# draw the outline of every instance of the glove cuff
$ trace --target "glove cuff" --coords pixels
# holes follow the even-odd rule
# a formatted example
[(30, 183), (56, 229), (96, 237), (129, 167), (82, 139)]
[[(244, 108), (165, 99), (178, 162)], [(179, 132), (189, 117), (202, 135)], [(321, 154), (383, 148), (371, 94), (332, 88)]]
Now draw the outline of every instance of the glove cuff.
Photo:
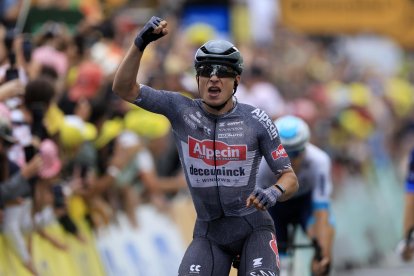
[(146, 47), (149, 43), (144, 41), (141, 36), (137, 36), (134, 41), (135, 46), (136, 46), (142, 53)]
[(267, 189), (266, 190), (268, 201), (263, 205), (268, 208), (273, 206), (277, 203), (279, 198), (280, 198), (282, 194), (275, 186), (272, 186)]
[(276, 203), (278, 200), (283, 194), (277, 187), (273, 186), (271, 187), (270, 187), (272, 195), (276, 198)]

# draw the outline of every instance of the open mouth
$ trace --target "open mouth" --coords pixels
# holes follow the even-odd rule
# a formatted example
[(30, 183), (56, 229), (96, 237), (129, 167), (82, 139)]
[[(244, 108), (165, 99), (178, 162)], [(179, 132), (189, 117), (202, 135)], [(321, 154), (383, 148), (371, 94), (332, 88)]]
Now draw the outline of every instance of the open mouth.
[(219, 87), (211, 86), (213, 87), (209, 87), (208, 90), (209, 95), (214, 96), (218, 96), (216, 95), (220, 94), (221, 90)]

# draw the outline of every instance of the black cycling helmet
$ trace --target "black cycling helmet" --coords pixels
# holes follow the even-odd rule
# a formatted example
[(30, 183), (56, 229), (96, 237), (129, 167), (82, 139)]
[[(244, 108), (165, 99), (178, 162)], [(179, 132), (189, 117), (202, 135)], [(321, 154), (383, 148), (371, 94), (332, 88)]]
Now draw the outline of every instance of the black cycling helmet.
[(243, 69), (243, 59), (238, 49), (231, 43), (227, 41), (223, 40), (212, 40), (207, 42), (198, 49), (195, 55), (195, 69), (204, 64), (220, 64), (227, 65), (231, 67), (240, 75)]

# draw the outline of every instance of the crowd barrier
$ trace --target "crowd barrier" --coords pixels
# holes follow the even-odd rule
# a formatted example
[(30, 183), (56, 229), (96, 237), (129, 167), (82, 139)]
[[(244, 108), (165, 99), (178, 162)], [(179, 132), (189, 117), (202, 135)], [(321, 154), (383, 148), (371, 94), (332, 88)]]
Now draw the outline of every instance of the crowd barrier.
[[(95, 246), (95, 241), (90, 237), (86, 238), (85, 242), (83, 243), (66, 234), (58, 223), (55, 222), (45, 227), (45, 231), (62, 241), (68, 246), (67, 250), (58, 249), (36, 233), (32, 234), (30, 246), (34, 264), (40, 276), (52, 276), (95, 275), (99, 276), (105, 274)], [(28, 276), (32, 275), (23, 265), (19, 258), (17, 257), (4, 237), (0, 235), (0, 276)]]
[[(159, 211), (151, 205), (142, 205), (137, 210), (139, 228), (133, 228), (129, 223), (125, 215), (121, 213), (117, 214), (115, 221), (108, 226), (94, 233), (88, 230), (86, 222), (77, 222), (85, 239), (84, 242), (65, 232), (57, 221), (47, 225), (44, 230), (69, 246), (66, 251), (55, 247), (49, 242), (36, 233), (32, 233), (31, 248), (34, 264), (40, 276), (107, 276), (132, 275), (137, 276), (144, 275), (161, 276), (176, 275), (182, 257), (185, 251), (186, 243), (181, 230), (177, 226), (170, 215)], [(12, 251), (4, 236), (0, 234), (0, 276), (22, 276), (31, 275)], [(186, 216), (182, 211), (180, 216)]]

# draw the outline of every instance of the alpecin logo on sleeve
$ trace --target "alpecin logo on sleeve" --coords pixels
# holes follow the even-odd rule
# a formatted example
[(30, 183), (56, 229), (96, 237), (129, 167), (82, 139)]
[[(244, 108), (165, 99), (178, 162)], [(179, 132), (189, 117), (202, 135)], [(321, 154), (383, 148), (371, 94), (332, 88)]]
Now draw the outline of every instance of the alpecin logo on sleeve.
[(247, 145), (229, 145), (223, 142), (219, 141), (215, 141), (215, 148), (212, 140), (206, 140), (200, 141), (192, 137), (188, 138), (189, 153), (190, 157), (201, 159), (208, 165), (214, 166), (214, 160), (216, 160), (216, 166), (221, 166), (226, 164), (231, 161), (241, 161), (246, 160), (247, 149)]
[(278, 132), (277, 128), (271, 119), (266, 113), (266, 112), (258, 108), (257, 108), (251, 112), (253, 118), (257, 119), (266, 129), (272, 140), (276, 139), (278, 136)]
[(282, 157), (288, 157), (288, 155), (282, 144), (280, 144), (276, 150), (271, 153), (273, 159), (276, 160)]

